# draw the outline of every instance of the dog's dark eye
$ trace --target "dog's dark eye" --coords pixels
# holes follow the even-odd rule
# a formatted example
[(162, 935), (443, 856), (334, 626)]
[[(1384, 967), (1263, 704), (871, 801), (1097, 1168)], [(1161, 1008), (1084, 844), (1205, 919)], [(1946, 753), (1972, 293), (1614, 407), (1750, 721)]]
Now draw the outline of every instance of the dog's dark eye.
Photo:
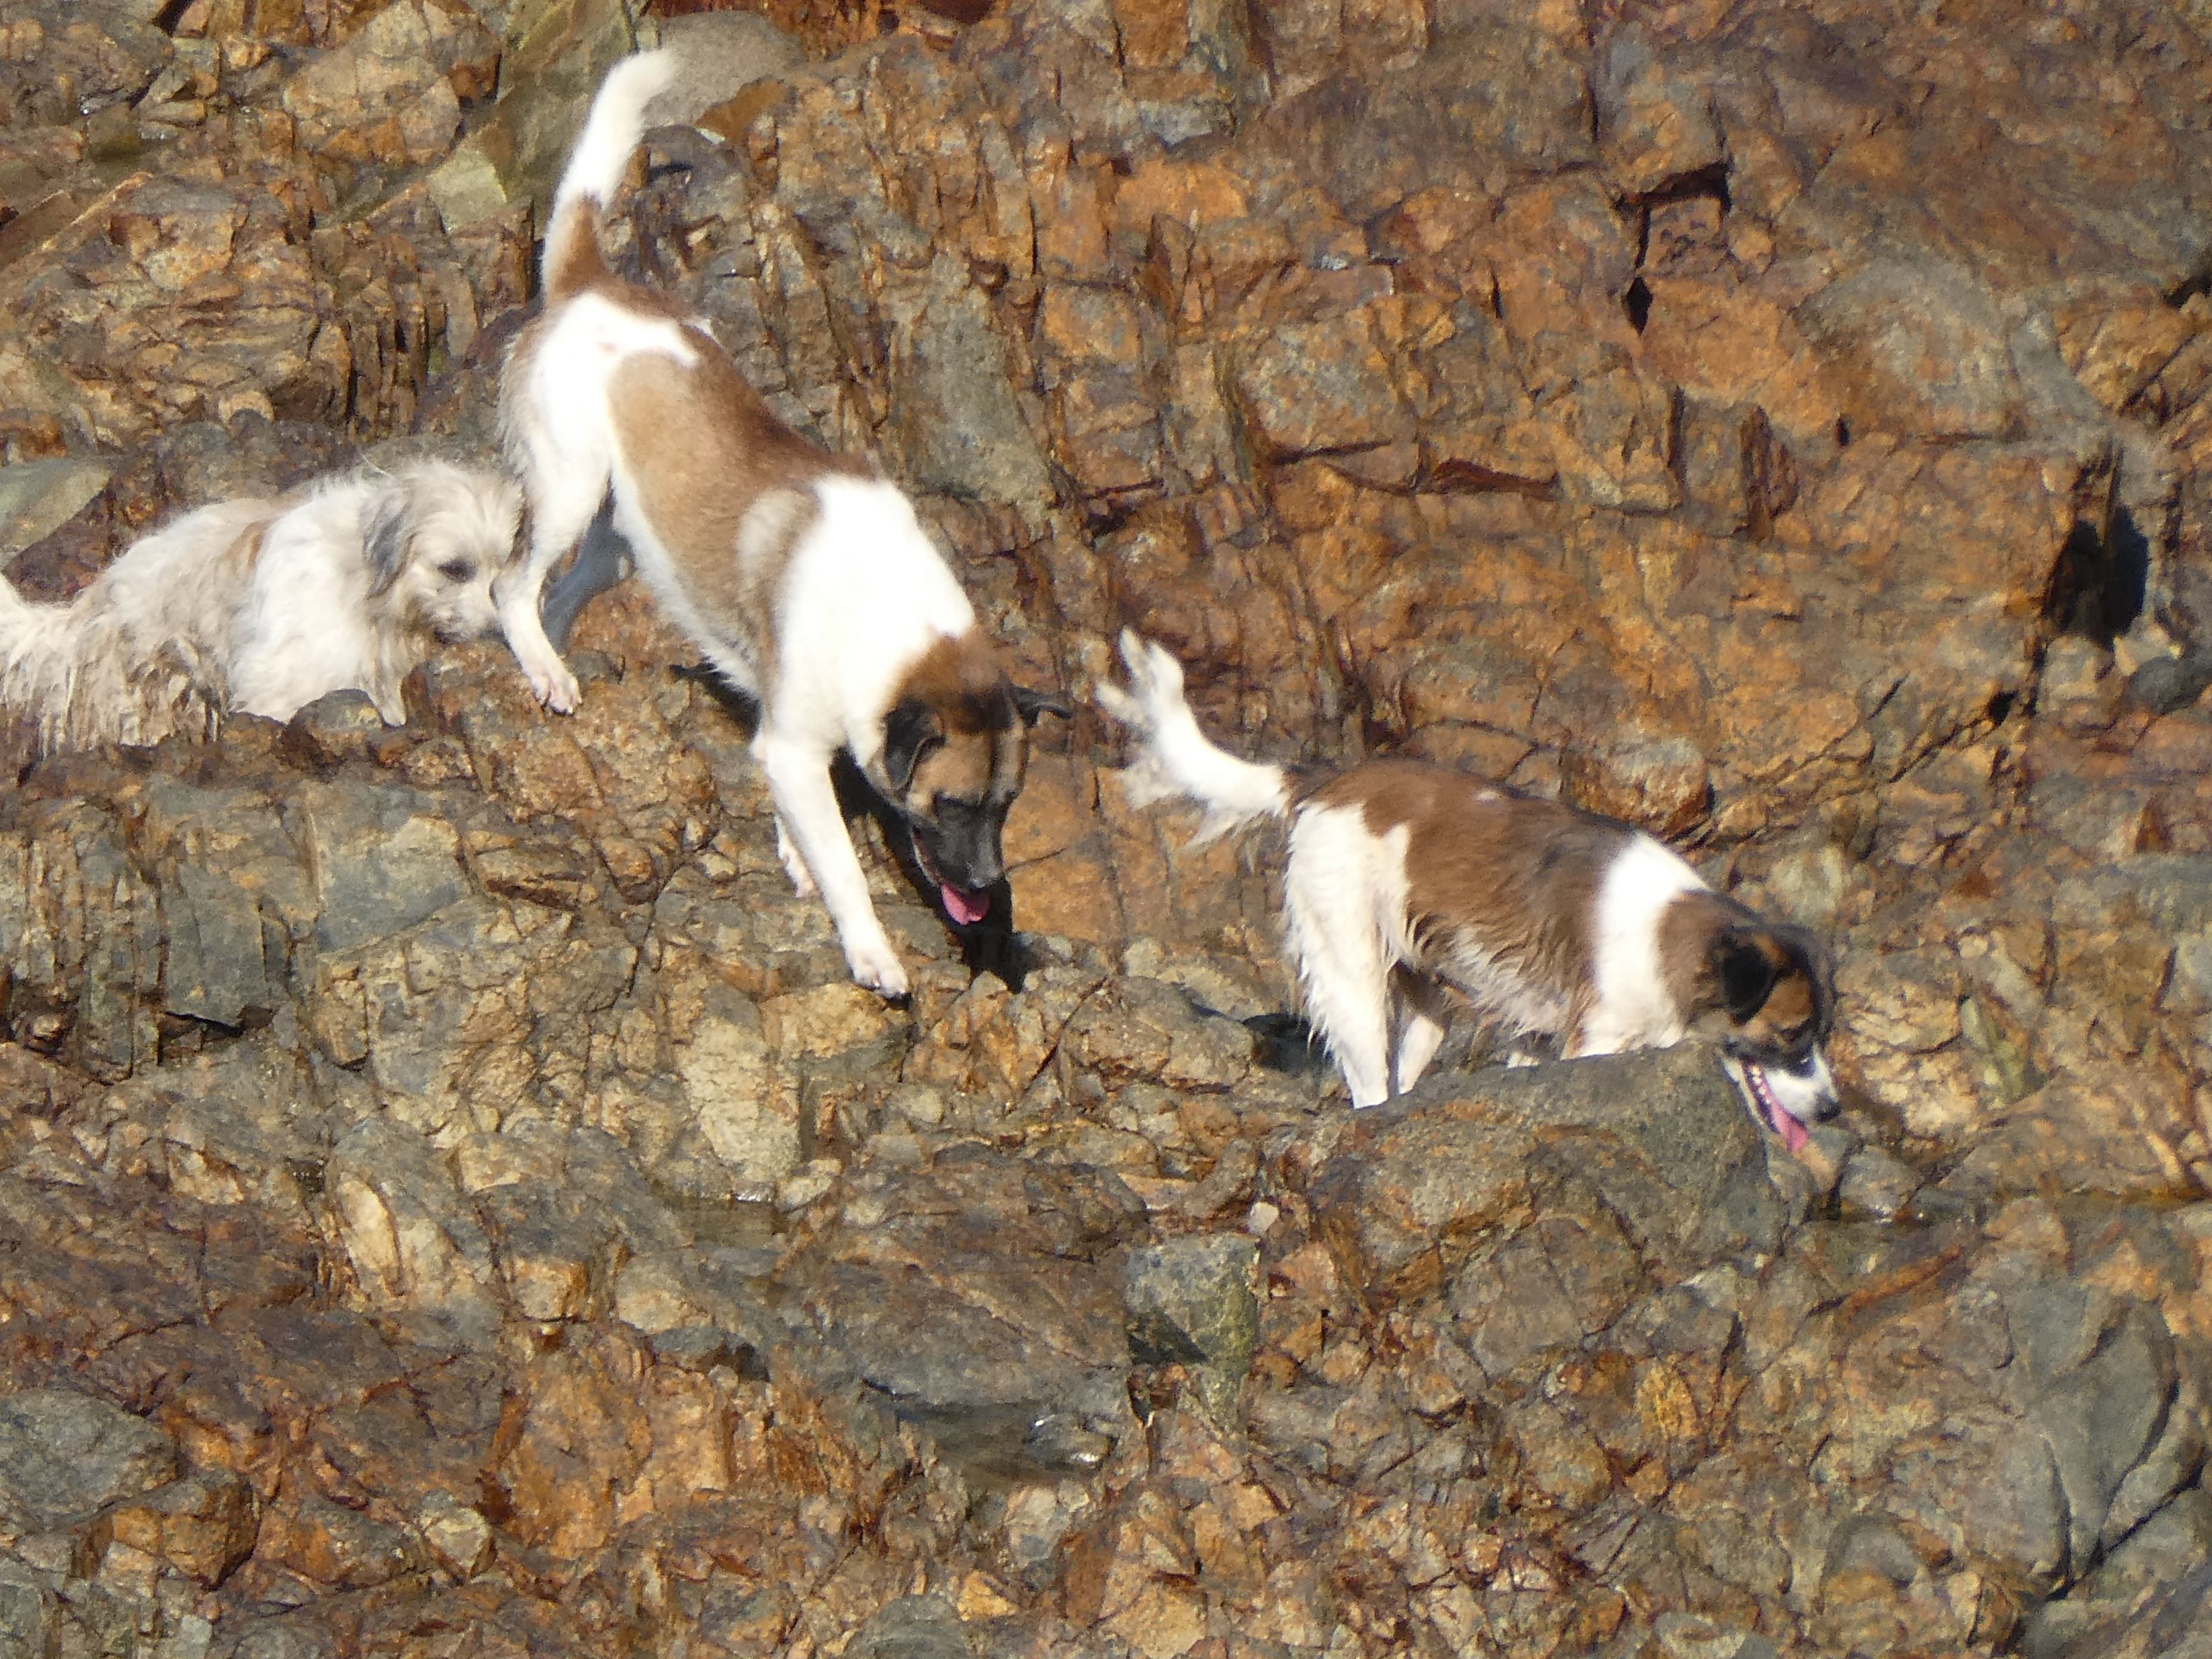
[(471, 580), (476, 573), (476, 567), (473, 562), (463, 558), (445, 562), (437, 567), (440, 575), (453, 584), (464, 584)]
[(1792, 1076), (1802, 1078), (1809, 1077), (1814, 1067), (1814, 1055), (1809, 1051), (1784, 1062), (1777, 1068)]

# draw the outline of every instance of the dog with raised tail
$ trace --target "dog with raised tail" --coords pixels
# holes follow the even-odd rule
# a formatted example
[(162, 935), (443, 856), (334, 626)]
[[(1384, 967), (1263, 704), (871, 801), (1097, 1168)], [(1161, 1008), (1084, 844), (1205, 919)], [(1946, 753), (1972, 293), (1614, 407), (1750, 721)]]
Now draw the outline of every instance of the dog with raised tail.
[(492, 583), (515, 556), (521, 495), (502, 476), (427, 459), (387, 471), (372, 467), (320, 481), (288, 496), (230, 501), (192, 511), (131, 544), (67, 604), (31, 603), (0, 578), (0, 708), (32, 721), (41, 753), (113, 743), (147, 745), (176, 734), (208, 738), (233, 713), (286, 720), (307, 703), (340, 689), (365, 691), (387, 725), (405, 722), (401, 683), (440, 641), (473, 640), (497, 625)]
[(604, 535), (586, 545), (562, 585), (545, 592), (546, 579), (611, 498), (611, 522), (665, 614), (761, 713), (753, 749), (769, 784), (783, 865), (798, 890), (825, 902), (855, 981), (894, 998), (908, 990), (907, 974), (876, 914), (830, 776), (841, 748), (907, 827), (915, 860), (956, 925), (980, 922), (1005, 872), (1000, 832), (1025, 773), (1028, 728), (1057, 702), (1012, 684), (954, 574), (900, 491), (861, 462), (825, 453), (782, 423), (744, 381), (703, 322), (668, 297), (615, 276), (600, 249), (600, 220), (642, 137), (648, 106), (676, 78), (676, 59), (665, 50), (625, 59), (602, 84), (556, 195), (543, 256), (544, 312), (511, 347), (501, 390), (503, 439), (532, 509), (529, 554), (499, 590), (508, 641), (539, 700), (556, 713), (574, 708), (578, 685), (544, 632), (543, 616), (573, 616), (578, 589), (605, 586), (619, 570)]
[(1100, 685), (1098, 702), (1135, 735), (1139, 754), (1124, 775), (1133, 805), (1182, 797), (1205, 809), (1195, 845), (1259, 818), (1288, 821), (1282, 920), (1305, 1012), (1342, 1073), (1355, 1107), (1378, 1104), (1415, 1083), (1437, 1052), (1455, 998), (1508, 1036), (1553, 1039), (1568, 1059), (1670, 1045), (1694, 1035), (1711, 1037), (1750, 1108), (1794, 1152), (1837, 1101), (1822, 1049), (1833, 1015), (1830, 976), (1823, 951), (1804, 929), (1767, 921), (1709, 888), (1681, 857), (1630, 825), (1430, 763), (1385, 758), (1310, 780), (1229, 755), (1203, 736), (1187, 702), (1181, 666), (1165, 649), (1125, 631), (1120, 642), (1129, 686)]

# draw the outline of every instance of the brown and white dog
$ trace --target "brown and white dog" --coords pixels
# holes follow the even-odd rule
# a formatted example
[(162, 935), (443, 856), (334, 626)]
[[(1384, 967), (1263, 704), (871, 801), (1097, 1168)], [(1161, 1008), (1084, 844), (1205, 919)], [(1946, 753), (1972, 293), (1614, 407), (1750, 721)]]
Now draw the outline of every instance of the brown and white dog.
[(1669, 1046), (1695, 1033), (1717, 1038), (1727, 1068), (1757, 1115), (1794, 1151), (1806, 1141), (1805, 1123), (1833, 1115), (1836, 1094), (1821, 1049), (1833, 1016), (1829, 971), (1819, 944), (1802, 928), (1766, 921), (1709, 888), (1682, 858), (1632, 826), (1435, 765), (1407, 760), (1375, 760), (1322, 780), (1295, 784), (1286, 770), (1235, 758), (1202, 736), (1184, 696), (1182, 668), (1167, 651), (1125, 632), (1121, 643), (1130, 687), (1099, 686), (1100, 703), (1136, 733), (1141, 751), (1125, 775), (1133, 804), (1181, 796), (1206, 807), (1199, 842), (1261, 817), (1289, 820), (1283, 921), (1306, 1012), (1342, 1072), (1356, 1107), (1376, 1104), (1415, 1083), (1441, 1044), (1452, 992), (1510, 1036), (1551, 1037), (1567, 1058)]
[(461, 641), (489, 632), (496, 622), (492, 582), (514, 560), (520, 494), (503, 475), (425, 459), (390, 471), (370, 467), (319, 481), (285, 497), (229, 500), (191, 512), (131, 544), (67, 605), (29, 604), (0, 578), (0, 707), (34, 720), (41, 750), (210, 736), (226, 714), (243, 712), (284, 720), (307, 703), (339, 689), (365, 691), (388, 725), (406, 720), (400, 684), (440, 641)]
[(548, 572), (580, 540), (611, 491), (612, 520), (665, 613), (762, 713), (753, 750), (769, 782), (784, 866), (800, 893), (818, 892), (830, 912), (854, 979), (891, 997), (907, 991), (907, 973), (877, 916), (830, 777), (841, 747), (910, 829), (915, 859), (956, 924), (981, 921), (1004, 868), (1000, 836), (1007, 809), (1024, 782), (1029, 726), (1055, 702), (1011, 684), (957, 580), (900, 491), (858, 462), (824, 453), (785, 426), (743, 380), (703, 323), (669, 298), (615, 276), (599, 246), (600, 218), (643, 134), (646, 109), (677, 76), (676, 59), (661, 51), (628, 58), (603, 83), (556, 196), (543, 261), (545, 312), (515, 340), (501, 387), (502, 434), (532, 514), (529, 555), (498, 593), (508, 640), (540, 701), (559, 713), (574, 708), (577, 684), (544, 631), (539, 601)]

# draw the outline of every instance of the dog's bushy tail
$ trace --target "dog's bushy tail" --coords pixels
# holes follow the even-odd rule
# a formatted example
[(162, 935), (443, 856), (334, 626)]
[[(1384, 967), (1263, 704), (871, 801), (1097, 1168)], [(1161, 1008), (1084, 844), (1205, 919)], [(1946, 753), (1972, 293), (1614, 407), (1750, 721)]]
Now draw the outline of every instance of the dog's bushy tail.
[(69, 701), (76, 653), (76, 630), (72, 606), (33, 603), (24, 599), (4, 575), (0, 575), (0, 723), (12, 717), (33, 722), (39, 727), (42, 748), (49, 747), (48, 733)]
[(33, 659), (44, 653), (42, 648), (41, 613), (51, 608), (25, 601), (4, 574), (0, 574), (0, 703), (12, 703), (15, 700), (7, 695), (18, 680), (25, 677)]
[(0, 576), (0, 725), (21, 720), (34, 729), (36, 751), (42, 755), (107, 743), (151, 744), (179, 732), (210, 737), (221, 723), (223, 705), (220, 674), (185, 638), (167, 630), (134, 629), (100, 579), (67, 603), (28, 602)]
[(1124, 629), (1119, 646), (1130, 683), (1127, 689), (1103, 683), (1096, 693), (1102, 708), (1138, 735), (1141, 750), (1124, 775), (1131, 803), (1139, 807), (1168, 797), (1190, 799), (1203, 807), (1206, 815), (1191, 845), (1201, 845), (1251, 820), (1283, 816), (1290, 805), (1289, 779), (1283, 769), (1242, 760), (1214, 744), (1201, 733), (1184, 695), (1182, 668), (1166, 649)]
[(543, 255), (542, 287), (548, 304), (566, 298), (605, 274), (606, 268), (599, 240), (600, 214), (618, 187), (629, 161), (642, 137), (647, 106), (676, 79), (679, 63), (674, 51), (665, 48), (633, 56), (617, 64), (600, 86), (556, 193)]

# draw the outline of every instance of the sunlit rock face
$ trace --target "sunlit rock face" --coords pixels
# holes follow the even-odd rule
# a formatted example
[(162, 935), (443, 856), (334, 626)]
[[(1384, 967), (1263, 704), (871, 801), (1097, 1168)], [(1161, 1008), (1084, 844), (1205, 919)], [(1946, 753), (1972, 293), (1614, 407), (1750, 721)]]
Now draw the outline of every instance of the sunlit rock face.
[(498, 364), (530, 307), (535, 228), (596, 77), (641, 41), (677, 46), (685, 78), (606, 229), (611, 258), (694, 307), (782, 416), (906, 486), (1026, 682), (1083, 700), (1127, 624), (1177, 652), (1207, 729), (1242, 753), (1326, 766), (1396, 751), (1455, 763), (1645, 825), (1748, 903), (1820, 929), (1837, 954), (1843, 1120), (1784, 1154), (1700, 1048), (1509, 1071), (1464, 1030), (1413, 1098), (1358, 1115), (1292, 1022), (1267, 836), (1184, 849), (1191, 819), (1129, 809), (1105, 722), (1046, 723), (1005, 836), (1018, 939), (959, 938), (877, 832), (860, 832), (875, 902), (915, 981), (898, 1006), (852, 986), (823, 909), (785, 878), (746, 724), (632, 584), (578, 624), (579, 712), (548, 718), (497, 644), (444, 651), (409, 686), (403, 728), (346, 696), (195, 745), (30, 759), (25, 732), (0, 738), (0, 1652), (257, 1659), (458, 1652), (1197, 1659), (1370, 1656), (2159, 1655), (2212, 1640), (2203, 1591), (2212, 1258), (2212, 17), (2142, 3), (2019, 9), (1132, 0), (625, 8), (620, 0), (27, 0), (0, 11), (0, 562), (26, 598), (59, 599), (173, 512), (428, 445), (489, 453)]

